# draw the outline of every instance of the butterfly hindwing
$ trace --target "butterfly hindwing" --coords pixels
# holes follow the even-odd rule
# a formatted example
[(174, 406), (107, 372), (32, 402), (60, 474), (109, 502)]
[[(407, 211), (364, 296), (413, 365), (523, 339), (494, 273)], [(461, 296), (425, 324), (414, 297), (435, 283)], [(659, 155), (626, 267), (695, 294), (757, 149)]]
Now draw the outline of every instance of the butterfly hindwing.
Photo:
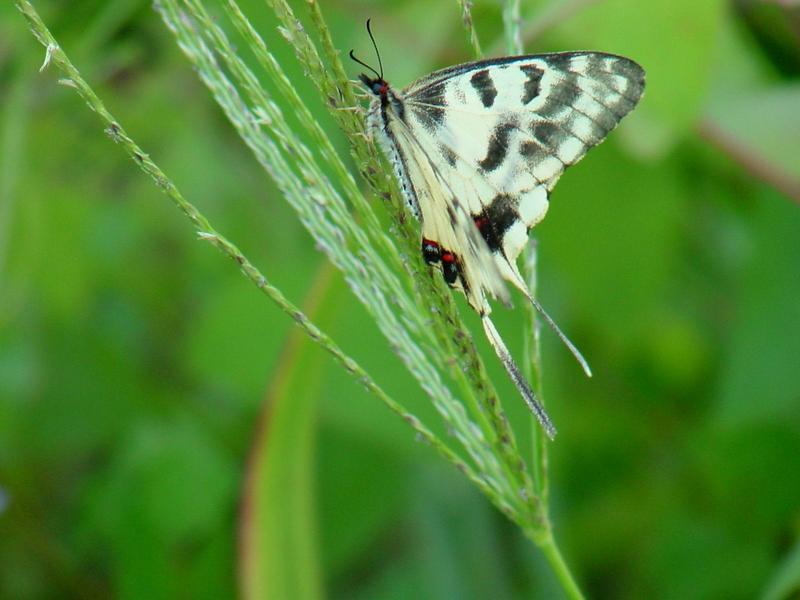
[[(440, 262), (449, 284), (463, 291), (472, 305), (480, 312), (486, 307), (485, 291), (507, 303), (508, 294), (488, 247), (471, 215), (482, 207), (476, 201), (480, 196), (476, 186), (483, 190), (481, 181), (465, 179), (456, 176), (437, 161), (436, 156), (414, 135), (412, 129), (400, 122), (391, 122), (386, 131), (387, 140), (402, 148), (402, 170), (409, 184), (410, 192), (406, 194), (409, 204), (419, 206), (423, 240), (433, 240), (441, 249)], [(448, 270), (451, 266), (458, 277), (448, 278)], [(448, 262), (449, 256), (455, 263)]]

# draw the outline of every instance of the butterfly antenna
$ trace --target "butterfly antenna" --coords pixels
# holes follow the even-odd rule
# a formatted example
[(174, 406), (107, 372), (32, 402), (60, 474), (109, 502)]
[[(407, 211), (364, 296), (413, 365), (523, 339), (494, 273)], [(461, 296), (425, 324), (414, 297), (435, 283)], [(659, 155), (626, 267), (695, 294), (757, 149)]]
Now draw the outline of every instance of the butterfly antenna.
[(559, 338), (572, 354), (583, 370), (587, 377), (592, 377), (592, 372), (588, 363), (576, 346), (571, 342), (545, 310), (541, 304), (534, 298), (528, 294), (528, 298), (536, 310), (547, 324)]
[(526, 403), (541, 425), (548, 437), (552, 440), (556, 434), (556, 429), (544, 408), (537, 400), (534, 393), (522, 374), (488, 315), (484, 314), (481, 319), (486, 335), (501, 362)]
[(371, 30), (371, 19), (367, 19), (366, 23), (366, 27), (376, 53), (377, 58), (379, 65), (380, 72), (379, 76), (382, 81), (383, 79), (383, 72), (384, 74), (380, 53), (376, 41), (373, 34)]
[(382, 78), (381, 74), (372, 67), (359, 59), (354, 55), (354, 50), (351, 49), (349, 53), (350, 58), (357, 63), (371, 71), (381, 80)]
[(366, 23), (366, 27), (370, 38), (376, 53), (377, 58), (379, 65), (380, 73), (372, 67), (356, 57), (354, 54), (354, 50), (351, 49), (349, 53), (350, 58), (354, 61), (372, 72), (377, 76), (379, 80), (383, 81), (383, 68), (381, 59), (376, 42), (371, 30), (371, 24), (370, 26), (371, 19), (367, 19)]

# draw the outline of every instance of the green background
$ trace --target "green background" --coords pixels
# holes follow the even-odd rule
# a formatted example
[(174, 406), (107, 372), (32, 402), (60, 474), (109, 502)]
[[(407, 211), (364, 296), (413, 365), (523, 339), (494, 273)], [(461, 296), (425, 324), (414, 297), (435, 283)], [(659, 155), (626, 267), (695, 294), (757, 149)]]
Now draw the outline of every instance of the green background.
[[(0, 17), (0, 598), (226, 598), (240, 593), (271, 598), (559, 598), (559, 589), (536, 549), (477, 492), (306, 338), (219, 254), (197, 240), (189, 225), (103, 132), (98, 120), (52, 70), (38, 73), (44, 54), (13, 7), (4, 2)], [(607, 142), (566, 173), (552, 195), (549, 217), (538, 227), (541, 299), (592, 363), (596, 377), (587, 381), (551, 333), (544, 332), (544, 393), (561, 434), (551, 446), (553, 522), (566, 559), (589, 598), (797, 598), (800, 566), (800, 12), (774, 3), (611, 0), (523, 3), (525, 23), (546, 28), (525, 46), (529, 52), (592, 48), (631, 56), (648, 70), (648, 89), (640, 107)], [(400, 401), (427, 416), (426, 401), (340, 277), (332, 269), (210, 99), (148, 1), (36, 2), (66, 52), (128, 131), (214, 223)], [(401, 87), (430, 70), (471, 58), (456, 1), (324, 2), (337, 47), (371, 57), (362, 21), (372, 16), (388, 79)], [(263, 2), (240, 1), (323, 123), (331, 123)], [(459, 300), (516, 427), (528, 427), (524, 408)], [(502, 53), (500, 7), (480, 0), (473, 15), (487, 52)], [(498, 326), (521, 357), (521, 312), (497, 309)], [(242, 535), (261, 536), (257, 552), (242, 541)]]

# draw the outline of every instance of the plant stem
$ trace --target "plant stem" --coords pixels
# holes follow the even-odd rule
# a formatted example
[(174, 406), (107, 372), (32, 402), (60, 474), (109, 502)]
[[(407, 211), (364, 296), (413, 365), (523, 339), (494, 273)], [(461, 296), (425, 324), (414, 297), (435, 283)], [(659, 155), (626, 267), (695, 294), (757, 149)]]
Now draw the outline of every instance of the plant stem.
[[(524, 348), (525, 366), (525, 372), (532, 382), (534, 391), (542, 405), (545, 406), (542, 381), (541, 327), (537, 312), (531, 304), (526, 310), (526, 335)], [(539, 428), (535, 419), (531, 417), (532, 437), (532, 463), (533, 479), (536, 493), (540, 496), (544, 512), (549, 512), (548, 445), (548, 441)], [(536, 298), (538, 294), (537, 265), (538, 254), (535, 240), (531, 240), (523, 255), (525, 267), (524, 271), (528, 287), (532, 297)]]
[(552, 533), (552, 529), (548, 527), (544, 537), (534, 538), (534, 542), (539, 546), (559, 581), (561, 586), (568, 598), (572, 600), (582, 600), (584, 597), (577, 584), (567, 564), (564, 559)]
[(472, 16), (471, 10), (472, 8), (472, 0), (458, 0), (462, 13), (462, 18), (463, 24), (468, 34), (470, 42), (472, 46), (473, 52), (476, 58), (481, 58), (483, 54)]
[[(573, 600), (581, 600), (583, 596), (555, 541), (550, 523), (549, 509), (548, 442), (534, 419), (531, 419), (533, 431), (532, 465), (534, 488), (539, 500), (540, 514), (544, 526), (536, 531), (527, 532), (528, 536), (543, 552), (567, 597)], [(533, 306), (528, 306), (527, 316), (529, 326), (526, 330), (525, 351), (525, 368), (528, 376), (533, 375), (535, 390), (540, 402), (544, 405), (542, 375), (542, 361), (540, 331), (540, 325), (537, 312)], [(521, 33), (520, 0), (506, 0), (503, 11), (507, 51), (511, 54), (524, 54)], [(534, 239), (527, 246), (524, 256), (527, 281), (531, 296), (535, 298), (537, 294), (537, 247)]]
[(504, 29), (507, 48), (506, 52), (511, 55), (517, 55), (522, 54), (523, 46), (520, 30), (521, 32), (520, 0), (507, 0), (504, 4), (503, 13)]

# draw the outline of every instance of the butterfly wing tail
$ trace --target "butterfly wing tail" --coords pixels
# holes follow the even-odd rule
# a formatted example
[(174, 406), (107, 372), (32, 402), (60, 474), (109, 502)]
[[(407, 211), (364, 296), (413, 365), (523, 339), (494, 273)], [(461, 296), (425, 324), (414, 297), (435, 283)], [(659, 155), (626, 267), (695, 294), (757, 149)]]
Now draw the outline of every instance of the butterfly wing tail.
[(544, 408), (536, 399), (535, 395), (516, 364), (497, 330), (488, 315), (483, 314), (481, 319), (485, 333), (501, 362), (531, 411), (535, 415), (548, 437), (552, 440), (556, 434), (556, 429)]
[(592, 372), (588, 362), (574, 344), (569, 339), (545, 310), (544, 308), (531, 294), (516, 266), (513, 262), (507, 261), (509, 277), (507, 278), (525, 295), (542, 318), (571, 353), (579, 364), (587, 377), (592, 377)]
[(592, 371), (587, 361), (575, 345), (571, 342), (545, 310), (541, 304), (534, 298), (530, 294), (526, 294), (531, 303), (542, 318), (553, 331), (572, 354), (583, 370), (587, 377), (592, 377)]

